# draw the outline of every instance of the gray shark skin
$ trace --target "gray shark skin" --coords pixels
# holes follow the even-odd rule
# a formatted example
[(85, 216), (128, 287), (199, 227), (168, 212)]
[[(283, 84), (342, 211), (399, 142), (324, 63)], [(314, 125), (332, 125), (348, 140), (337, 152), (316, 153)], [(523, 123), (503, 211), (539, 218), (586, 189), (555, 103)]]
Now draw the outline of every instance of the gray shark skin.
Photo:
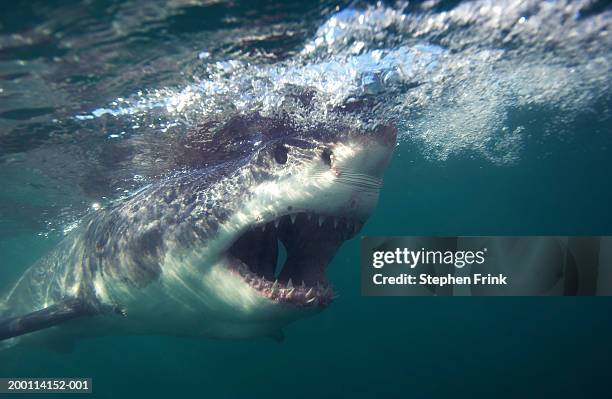
[[(142, 334), (244, 338), (260, 336), (278, 336), (282, 327), (293, 321), (319, 312), (333, 300), (332, 288), (325, 276), (325, 269), (342, 243), (355, 236), (376, 206), (384, 172), (396, 143), (395, 127), (382, 124), (363, 131), (342, 124), (298, 128), (282, 118), (267, 118), (254, 115), (231, 118), (212, 134), (203, 126), (179, 144), (182, 167), (148, 185), (128, 198), (91, 213), (52, 252), (29, 268), (9, 292), (0, 298), (0, 348), (18, 345), (45, 345), (56, 340), (70, 341), (87, 336)], [(279, 242), (287, 249), (287, 259), (282, 267), (277, 267)]]

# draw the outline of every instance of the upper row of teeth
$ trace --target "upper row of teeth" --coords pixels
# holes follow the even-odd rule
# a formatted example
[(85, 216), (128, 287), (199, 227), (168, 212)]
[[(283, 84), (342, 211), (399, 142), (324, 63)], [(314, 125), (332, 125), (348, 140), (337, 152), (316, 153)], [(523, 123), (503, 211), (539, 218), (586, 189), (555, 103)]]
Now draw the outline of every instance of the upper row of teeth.
[[(310, 213), (306, 213), (307, 217), (309, 221), (316, 217), (318, 218), (318, 226), (320, 227), (324, 224), (327, 219), (332, 219), (333, 227), (337, 228), (340, 222), (344, 220), (347, 226), (354, 231), (357, 232), (361, 226), (360, 222), (356, 221), (346, 218), (334, 217), (330, 216), (330, 217), (319, 215), (321, 216), (316, 216)], [(267, 223), (262, 223), (254, 228), (265, 232)], [(297, 214), (290, 214), (289, 218), (292, 224), (295, 224), (297, 218)], [(280, 218), (276, 218), (273, 222), (275, 228), (279, 228), (278, 227), (280, 223)]]

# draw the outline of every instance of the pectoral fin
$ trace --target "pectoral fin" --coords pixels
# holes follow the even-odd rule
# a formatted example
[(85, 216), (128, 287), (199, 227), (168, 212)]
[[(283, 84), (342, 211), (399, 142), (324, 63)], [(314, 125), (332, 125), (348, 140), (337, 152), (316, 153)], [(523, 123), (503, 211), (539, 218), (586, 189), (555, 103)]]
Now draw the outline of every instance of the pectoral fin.
[(86, 316), (91, 316), (99, 313), (99, 310), (87, 304), (79, 298), (70, 298), (63, 301), (40, 310), (31, 313), (2, 320), (0, 320), (0, 341), (37, 331), (51, 327), (75, 319)]

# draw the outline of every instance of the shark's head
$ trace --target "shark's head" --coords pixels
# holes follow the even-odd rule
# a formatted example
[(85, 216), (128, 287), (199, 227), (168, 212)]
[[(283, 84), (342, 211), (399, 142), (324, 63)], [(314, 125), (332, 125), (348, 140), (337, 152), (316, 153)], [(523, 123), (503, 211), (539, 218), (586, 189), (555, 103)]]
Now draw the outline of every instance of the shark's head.
[(319, 311), (331, 302), (334, 294), (325, 270), (343, 242), (355, 236), (372, 213), (377, 203), (384, 173), (396, 144), (396, 128), (382, 124), (365, 130), (344, 125), (298, 129), (283, 121), (255, 117), (227, 123), (212, 136), (199, 132), (185, 139), (188, 151), (182, 155), (182, 161), (188, 164), (190, 172), (167, 188), (171, 202), (182, 213), (173, 219), (181, 221), (163, 235), (172, 254), (163, 269), (162, 276), (180, 290), (187, 286), (207, 312), (205, 317), (209, 334), (239, 337), (269, 333), (294, 320)]

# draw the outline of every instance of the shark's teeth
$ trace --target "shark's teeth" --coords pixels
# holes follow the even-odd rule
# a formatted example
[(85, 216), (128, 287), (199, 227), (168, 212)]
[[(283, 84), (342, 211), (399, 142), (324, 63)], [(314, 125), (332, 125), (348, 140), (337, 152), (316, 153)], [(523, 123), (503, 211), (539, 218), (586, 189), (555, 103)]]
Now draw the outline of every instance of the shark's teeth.
[(314, 218), (316, 224), (314, 225), (320, 228), (331, 218), (329, 227), (331, 227), (345, 231), (351, 234), (358, 232), (362, 225), (360, 221), (346, 217), (342, 217), (328, 216), (305, 212), (306, 213), (296, 213), (279, 217), (267, 223), (261, 223), (252, 225), (247, 229), (254, 231), (266, 232), (268, 230), (273, 229), (277, 229), (284, 223), (290, 223), (294, 226), (298, 221), (298, 216), (303, 215), (303, 219), (299, 219), (303, 223), (311, 222)]
[(299, 287), (294, 287), (292, 279), (289, 279), (285, 285), (277, 279), (273, 281), (269, 280), (250, 271), (244, 269), (243, 265), (234, 265), (230, 269), (239, 273), (246, 282), (254, 289), (258, 291), (266, 298), (273, 301), (290, 303), (303, 306), (312, 306), (325, 305), (331, 302), (333, 294), (331, 288), (325, 283), (318, 282), (313, 286), (306, 286), (305, 282), (301, 281)]

